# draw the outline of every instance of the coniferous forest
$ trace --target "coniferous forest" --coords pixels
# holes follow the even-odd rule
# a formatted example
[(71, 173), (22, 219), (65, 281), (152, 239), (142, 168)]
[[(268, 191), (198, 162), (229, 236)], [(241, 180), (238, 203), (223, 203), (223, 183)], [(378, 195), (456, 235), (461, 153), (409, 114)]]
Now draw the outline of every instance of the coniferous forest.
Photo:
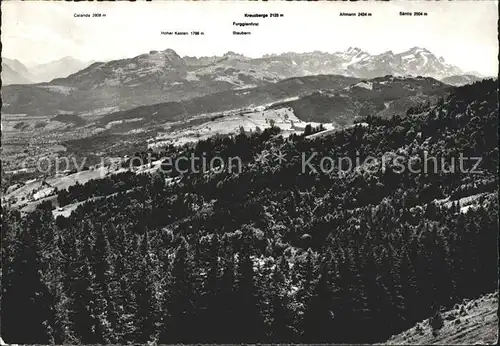
[[(243, 170), (237, 174), (226, 171), (204, 173), (199, 171), (120, 175), (92, 181), (59, 192), (58, 200), (61, 205), (84, 201), (69, 217), (53, 217), (51, 204), (43, 203), (27, 216), (4, 208), (2, 218), (2, 280), (1, 323), (2, 337), (7, 343), (36, 344), (186, 343), (379, 343), (465, 298), (476, 298), (498, 288), (497, 238), (498, 234), (498, 89), (496, 80), (486, 80), (457, 88), (434, 105), (426, 105), (388, 119), (369, 116), (359, 125), (316, 138), (294, 135), (284, 138), (275, 126), (256, 133), (212, 138), (181, 147), (166, 147), (160, 157), (199, 155), (242, 158)], [(322, 157), (378, 158), (399, 156), (401, 162), (416, 169), (427, 166), (427, 174), (395, 169), (391, 159), (385, 169), (358, 169), (340, 174), (341, 166), (327, 171), (302, 170), (301, 154), (316, 152), (310, 164), (318, 168)], [(478, 168), (471, 159), (459, 170), (458, 156), (482, 158)], [(255, 157), (264, 152), (271, 153), (268, 162), (256, 162)], [(279, 163), (271, 158), (279, 150), (287, 159)], [(463, 200), (474, 195), (475, 203), (465, 208)]]

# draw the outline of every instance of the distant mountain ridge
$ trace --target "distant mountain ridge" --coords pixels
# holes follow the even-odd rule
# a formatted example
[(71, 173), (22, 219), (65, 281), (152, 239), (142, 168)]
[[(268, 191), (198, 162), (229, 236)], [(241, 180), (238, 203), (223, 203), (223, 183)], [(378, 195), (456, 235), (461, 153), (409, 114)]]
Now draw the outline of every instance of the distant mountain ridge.
[(44, 82), (49, 82), (56, 78), (66, 77), (88, 66), (92, 62), (84, 62), (70, 57), (66, 57), (53, 61), (41, 64), (31, 66), (27, 66), (16, 59), (11, 59), (3, 57), (2, 60), (2, 69), (7, 71), (4, 75), (2, 72), (2, 85), (19, 84), (30, 84)]
[(18, 60), (5, 58), (2, 58), (2, 85), (15, 84), (30, 84), (34, 82), (35, 76), (29, 71), (27, 67)]
[(467, 84), (472, 84), (472, 83), (480, 81), (485, 78), (476, 75), (470, 74), (465, 74), (463, 75), (455, 75), (443, 78), (442, 81), (443, 82), (447, 84), (455, 86), (459, 86)]
[(286, 53), (278, 55), (266, 55), (262, 58), (278, 62), (282, 62), (291, 61), (296, 68), (302, 68), (312, 73), (340, 73), (351, 76), (361, 78), (373, 78), (387, 75), (408, 76), (424, 76), (439, 79), (452, 75), (456, 75), (463, 74), (459, 67), (448, 64), (442, 57), (438, 57), (428, 50), (424, 48), (414, 47), (406, 51), (396, 54), (391, 51), (373, 55), (356, 47), (349, 47), (346, 51), (333, 53), (326, 53), (317, 51), (309, 53)]
[[(20, 113), (44, 115), (56, 115), (62, 112), (71, 112), (76, 114), (103, 113), (106, 109), (125, 110), (141, 106), (165, 102), (179, 101), (225, 91), (257, 87), (289, 78), (314, 75), (340, 75), (357, 78), (368, 79), (389, 75), (398, 76), (420, 76), (440, 79), (463, 74), (459, 68), (446, 63), (443, 58), (437, 57), (425, 48), (414, 47), (404, 52), (396, 54), (390, 51), (375, 56), (355, 47), (351, 47), (345, 51), (334, 53), (317, 52), (301, 53), (285, 53), (277, 55), (266, 55), (260, 58), (250, 58), (234, 52), (229, 52), (219, 57), (181, 57), (173, 50), (153, 51), (130, 58), (94, 63), (63, 78), (57, 78), (50, 82), (33, 85), (14, 85), (3, 88), (2, 95), (5, 101), (4, 111), (8, 113)], [(62, 67), (75, 64), (62, 60), (58, 62)]]
[(303, 53), (290, 52), (279, 54), (266, 54), (259, 58), (250, 58), (234, 52), (228, 52), (222, 56), (202, 57), (191, 57), (187, 56), (183, 58), (189, 66), (203, 66), (225, 62), (234, 66), (250, 66), (257, 67), (282, 74), (285, 77), (313, 74), (341, 74), (359, 78), (371, 78), (383, 76), (387, 74), (405, 76), (425, 76), (440, 79), (448, 76), (464, 74), (460, 68), (447, 63), (443, 57), (438, 57), (425, 48), (415, 47), (397, 54), (390, 51), (373, 55), (356, 47), (350, 47), (346, 50), (341, 52), (329, 53), (318, 51)]
[(233, 67), (246, 70), (255, 69), (269, 73), (275, 73), (284, 78), (299, 76), (322, 74), (338, 74), (360, 78), (373, 78), (387, 75), (406, 76), (423, 76), (441, 79), (449, 76), (463, 74), (460, 68), (447, 63), (444, 58), (436, 56), (425, 48), (414, 47), (406, 51), (396, 54), (391, 51), (373, 55), (356, 47), (349, 47), (346, 51), (331, 53), (317, 51), (305, 53), (296, 53), (292, 52), (286, 53), (265, 55), (260, 58), (251, 58), (232, 52), (228, 52), (222, 56), (202, 57), (183, 57), (189, 66), (204, 66), (224, 63)]
[(8, 64), (3, 61), (2, 62), (2, 70), (1, 74), (2, 84), (3, 86), (11, 84), (30, 84), (34, 82), (27, 78), (27, 76), (18, 71), (13, 68)]
[(224, 60), (222, 63), (198, 67), (189, 66), (174, 50), (168, 49), (162, 51), (154, 51), (131, 58), (95, 63), (64, 78), (58, 78), (46, 83), (31, 85), (11, 85), (1, 89), (4, 102), (4, 112), (17, 114), (21, 113), (37, 115), (56, 115), (62, 112), (72, 112), (79, 114), (100, 111), (111, 108), (118, 110), (125, 110), (140, 106), (164, 102), (183, 100), (223, 91), (253, 87), (278, 81), (283, 77), (276, 73), (251, 69), (241, 69), (233, 67)]
[(83, 61), (70, 57), (63, 57), (63, 58), (50, 62), (37, 65), (29, 69), (37, 76), (37, 81), (42, 82), (48, 82), (54, 79), (59, 78), (63, 78), (68, 76), (90, 65), (93, 61), (87, 62)]

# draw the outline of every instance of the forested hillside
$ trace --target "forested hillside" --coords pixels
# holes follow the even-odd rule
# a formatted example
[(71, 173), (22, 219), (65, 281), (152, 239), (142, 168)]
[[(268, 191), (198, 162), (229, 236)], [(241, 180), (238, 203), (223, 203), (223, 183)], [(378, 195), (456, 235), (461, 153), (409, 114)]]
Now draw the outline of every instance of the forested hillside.
[[(53, 218), (50, 204), (41, 204), (38, 209), (24, 217), (15, 211), (4, 210), (2, 221), (2, 339), (9, 343), (143, 343), (153, 339), (161, 343), (251, 343), (255, 342), (354, 343), (381, 342), (465, 298), (474, 298), (497, 290), (498, 183), (498, 116), (497, 81), (486, 80), (458, 88), (432, 105), (422, 106), (388, 119), (368, 116), (361, 125), (315, 138), (293, 135), (284, 139), (276, 127), (257, 133), (215, 138), (178, 148), (168, 146), (162, 154), (173, 158), (194, 155), (227, 158), (239, 156), (244, 164), (241, 172), (177, 172), (122, 176), (93, 181), (58, 195), (64, 204), (101, 195), (109, 196), (84, 203), (67, 218)], [(326, 171), (319, 169), (322, 157), (348, 158), (362, 162), (370, 155), (380, 161), (362, 164), (355, 170), (336, 165)], [(461, 203), (461, 198), (474, 196), (476, 203), (466, 209)], [(458, 157), (482, 158), (465, 162), (460, 170)], [(303, 156), (311, 157), (310, 168), (303, 170)], [(279, 152), (286, 158), (279, 163), (274, 157)], [(268, 161), (255, 160), (268, 154)], [(384, 159), (385, 169), (377, 166)], [(400, 170), (400, 165), (413, 168)]]

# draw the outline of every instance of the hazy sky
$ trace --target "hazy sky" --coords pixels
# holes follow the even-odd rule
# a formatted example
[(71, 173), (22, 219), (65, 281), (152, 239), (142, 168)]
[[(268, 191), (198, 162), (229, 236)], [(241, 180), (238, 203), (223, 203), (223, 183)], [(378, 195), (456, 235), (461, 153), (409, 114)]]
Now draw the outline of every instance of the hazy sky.
[[(18, 59), (28, 64), (41, 63), (67, 56), (71, 56), (85, 61), (94, 60), (108, 60), (134, 56), (153, 50), (173, 49), (180, 55), (220, 55), (230, 50), (253, 57), (268, 53), (319, 51), (332, 52), (344, 50), (351, 46), (359, 47), (373, 54), (389, 50), (397, 53), (415, 46), (425, 47), (448, 62), (468, 71), (474, 70), (486, 75), (497, 75), (498, 62), (497, 19), (498, 3), (494, 0), (472, 1), (462, 0), (450, 2), (405, 1), (381, 2), (235, 2), (226, 1), (194, 2), (178, 1), (140, 2), (34, 2), (2, 1), (2, 56)], [(205, 36), (161, 36), (160, 31), (187, 31), (202, 30)], [(252, 19), (243, 17), (244, 13), (266, 13), (275, 12), (285, 14), (282, 18)], [(372, 17), (340, 17), (338, 12), (354, 12), (358, 11), (372, 12)], [(234, 27), (232, 21), (258, 21), (260, 25), (249, 29)], [(424, 11), (429, 14), (425, 17), (401, 17), (399, 11)], [(75, 18), (74, 13), (95, 13), (104, 13), (107, 17), (95, 18)], [(252, 31), (252, 36), (234, 36), (232, 30)]]

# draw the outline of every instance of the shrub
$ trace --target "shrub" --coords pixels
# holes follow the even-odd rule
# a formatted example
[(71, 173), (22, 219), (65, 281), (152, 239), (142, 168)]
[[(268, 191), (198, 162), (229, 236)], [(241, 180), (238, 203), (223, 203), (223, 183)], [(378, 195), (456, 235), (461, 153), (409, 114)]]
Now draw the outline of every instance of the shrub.
[(432, 318), (430, 318), (429, 323), (432, 329), (433, 335), (438, 333), (436, 332), (441, 329), (444, 325), (444, 322), (441, 314), (438, 310)]
[(424, 333), (424, 331), (420, 323), (418, 323), (416, 327), (416, 331), (419, 335), (423, 335)]
[(455, 314), (453, 313), (449, 313), (444, 319), (448, 321), (454, 320), (455, 318)]

